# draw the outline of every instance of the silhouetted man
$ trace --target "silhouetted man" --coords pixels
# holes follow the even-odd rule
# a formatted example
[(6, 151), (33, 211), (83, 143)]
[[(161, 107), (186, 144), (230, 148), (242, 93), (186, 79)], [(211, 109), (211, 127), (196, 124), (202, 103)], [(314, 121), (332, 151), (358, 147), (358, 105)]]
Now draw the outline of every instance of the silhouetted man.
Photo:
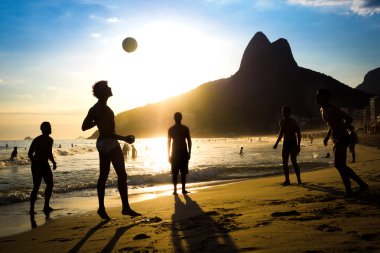
[(333, 141), (335, 144), (333, 151), (335, 156), (334, 161), (335, 166), (339, 172), (344, 184), (346, 191), (347, 195), (351, 195), (352, 191), (350, 179), (351, 178), (359, 184), (361, 190), (368, 190), (368, 186), (351, 168), (346, 165), (347, 148), (350, 142), (350, 138), (349, 136), (348, 129), (350, 129), (353, 119), (346, 113), (337, 107), (329, 104), (330, 98), (330, 94), (329, 90), (325, 89), (319, 89), (316, 94), (315, 100), (317, 104), (321, 106), (320, 110), (322, 119), (328, 124), (329, 128), (328, 132), (323, 142), (326, 147), (330, 136), (332, 136)]
[(98, 199), (99, 203), (98, 215), (103, 219), (111, 219), (106, 212), (104, 203), (105, 189), (106, 182), (110, 171), (110, 167), (111, 161), (117, 174), (118, 180), (118, 188), (122, 203), (122, 215), (138, 216), (141, 215), (130, 208), (128, 199), (127, 180), (127, 176), (125, 168), (124, 157), (120, 146), (118, 140), (124, 141), (130, 144), (134, 143), (135, 137), (131, 135), (125, 137), (115, 134), (115, 125), (114, 114), (110, 107), (107, 106), (107, 99), (113, 95), (107, 81), (99, 81), (93, 85), (93, 94), (99, 101), (89, 110), (88, 114), (84, 120), (82, 126), (83, 131), (87, 130), (95, 126), (98, 128), (99, 134), (96, 145), (99, 153), (100, 169), (99, 178), (97, 184)]
[(283, 167), (284, 174), (285, 178), (283, 185), (286, 186), (290, 184), (289, 175), (289, 169), (288, 165), (289, 155), (297, 177), (298, 184), (301, 184), (300, 169), (297, 162), (297, 156), (301, 150), (300, 146), (301, 142), (301, 134), (299, 126), (296, 120), (295, 120), (290, 117), (291, 111), (290, 107), (286, 106), (282, 106), (282, 113), (283, 119), (281, 119), (279, 123), (280, 127), (280, 132), (277, 140), (273, 148), (276, 149), (283, 136), (284, 137), (282, 153)]
[(190, 193), (185, 189), (186, 185), (186, 176), (188, 173), (188, 161), (190, 160), (191, 154), (192, 143), (189, 128), (186, 126), (181, 124), (182, 119), (182, 115), (179, 111), (174, 114), (175, 125), (169, 128), (168, 133), (168, 157), (171, 164), (172, 179), (174, 187), (174, 191), (173, 194), (176, 195), (177, 193), (177, 187), (178, 175), (181, 171), (182, 193), (185, 194)]
[(45, 202), (43, 210), (47, 217), (53, 209), (49, 205), (50, 199), (52, 194), (52, 190), (54, 185), (53, 180), (53, 176), (48, 160), (50, 160), (53, 164), (53, 169), (54, 171), (57, 167), (56, 163), (52, 154), (53, 139), (49, 136), (52, 132), (51, 130), (51, 126), (49, 122), (43, 122), (40, 127), (42, 134), (34, 139), (32, 142), (28, 152), (28, 155), (32, 163), (31, 168), (33, 180), (33, 189), (31, 193), (30, 200), (30, 214), (33, 215), (35, 214), (34, 208), (37, 197), (38, 191), (43, 178), (46, 185), (45, 194)]

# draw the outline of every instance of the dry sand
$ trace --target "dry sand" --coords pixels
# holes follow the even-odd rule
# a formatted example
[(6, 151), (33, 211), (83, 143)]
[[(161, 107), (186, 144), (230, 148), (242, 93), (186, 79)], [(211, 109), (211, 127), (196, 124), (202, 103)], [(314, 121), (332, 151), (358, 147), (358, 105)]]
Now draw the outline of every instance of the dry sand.
[[(380, 149), (358, 145), (357, 151), (357, 163), (350, 165), (370, 186), (371, 190), (367, 193), (359, 193), (357, 184), (353, 183), (355, 194), (350, 198), (344, 197), (344, 189), (337, 170), (333, 168), (327, 168), (302, 174), (304, 184), (300, 186), (294, 185), (284, 187), (280, 184), (284, 178), (280, 176), (248, 180), (201, 189), (186, 196), (165, 196), (133, 204), (134, 209), (144, 214), (142, 217), (131, 218), (121, 216), (119, 208), (110, 209), (108, 214), (115, 219), (102, 222), (95, 212), (83, 216), (63, 218), (50, 221), (46, 224), (24, 233), (0, 239), (0, 252), (310, 252), (380, 252)], [(291, 174), (291, 180), (295, 181), (295, 175)]]

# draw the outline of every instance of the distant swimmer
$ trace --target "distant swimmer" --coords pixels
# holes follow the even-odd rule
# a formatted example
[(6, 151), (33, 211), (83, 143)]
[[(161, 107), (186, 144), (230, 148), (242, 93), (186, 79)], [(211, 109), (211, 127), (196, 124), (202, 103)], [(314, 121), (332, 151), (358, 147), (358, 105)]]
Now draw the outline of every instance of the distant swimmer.
[(297, 177), (298, 184), (301, 184), (300, 169), (297, 162), (297, 156), (301, 149), (301, 132), (297, 121), (290, 117), (291, 111), (290, 107), (286, 106), (282, 106), (282, 111), (283, 119), (281, 119), (279, 123), (280, 127), (280, 132), (277, 140), (273, 148), (276, 149), (283, 136), (284, 137), (282, 153), (283, 166), (283, 170), (285, 178), (283, 185), (286, 186), (290, 184), (289, 173), (289, 169), (288, 165), (289, 155)]
[(53, 170), (57, 169), (57, 166), (52, 153), (53, 139), (49, 136), (52, 132), (50, 122), (43, 122), (40, 127), (42, 134), (34, 139), (32, 142), (28, 152), (28, 156), (32, 163), (31, 167), (33, 179), (33, 189), (31, 193), (30, 200), (30, 214), (32, 215), (36, 214), (34, 209), (37, 198), (38, 191), (41, 184), (43, 178), (46, 185), (45, 194), (45, 202), (43, 210), (46, 216), (49, 216), (49, 213), (53, 210), (49, 204), (54, 184), (53, 181), (53, 176), (48, 160), (50, 160), (53, 164)]
[(106, 182), (110, 171), (110, 166), (111, 162), (117, 174), (118, 182), (118, 188), (122, 203), (122, 215), (139, 216), (140, 214), (131, 209), (128, 199), (127, 177), (123, 153), (118, 141), (121, 140), (130, 144), (134, 143), (135, 139), (134, 135), (122, 136), (115, 133), (115, 120), (114, 113), (107, 104), (107, 100), (113, 95), (107, 81), (99, 81), (93, 85), (93, 94), (99, 101), (91, 108), (83, 122), (82, 127), (83, 131), (90, 129), (97, 125), (99, 136), (97, 140), (96, 145), (99, 155), (100, 172), (97, 184), (98, 199), (99, 203), (98, 215), (103, 219), (109, 220), (110, 218), (106, 212), (104, 202)]
[(14, 161), (17, 156), (18, 153), (17, 148), (18, 147), (14, 147), (14, 149), (11, 154), (10, 161)]
[(131, 145), (132, 152), (131, 150), (132, 154), (132, 158), (134, 159), (137, 158), (137, 150), (134, 145)]
[(240, 153), (241, 156), (244, 155), (244, 151), (242, 146), (240, 149), (239, 155)]
[(352, 163), (355, 163), (356, 160), (354, 159), (356, 158), (355, 145), (358, 144), (358, 135), (356, 134), (354, 126), (351, 126), (349, 129), (350, 142), (349, 145), (349, 151), (351, 152), (352, 156)]
[(124, 155), (127, 157), (128, 157), (130, 149), (130, 148), (129, 144), (125, 143), (124, 142), (123, 149), (122, 150)]
[(353, 120), (349, 115), (337, 107), (330, 104), (330, 91), (326, 89), (319, 89), (316, 94), (315, 102), (320, 105), (320, 110), (322, 119), (328, 124), (329, 128), (328, 132), (323, 142), (326, 147), (331, 135), (335, 145), (333, 149), (334, 153), (334, 164), (340, 175), (344, 184), (347, 195), (349, 195), (352, 193), (352, 189), (350, 179), (352, 179), (359, 184), (361, 191), (367, 191), (369, 187), (351, 168), (347, 166), (346, 161), (347, 152), (347, 148), (350, 142), (349, 129), (351, 128), (351, 124)]
[(182, 119), (182, 115), (180, 112), (176, 112), (174, 115), (175, 124), (169, 128), (168, 133), (168, 141), (167, 145), (168, 151), (168, 159), (171, 164), (172, 179), (174, 188), (173, 194), (176, 195), (177, 193), (177, 185), (179, 172), (181, 173), (182, 191), (183, 194), (187, 194), (189, 193), (186, 189), (186, 177), (188, 173), (188, 163), (191, 157), (192, 140), (191, 140), (189, 128), (181, 123)]

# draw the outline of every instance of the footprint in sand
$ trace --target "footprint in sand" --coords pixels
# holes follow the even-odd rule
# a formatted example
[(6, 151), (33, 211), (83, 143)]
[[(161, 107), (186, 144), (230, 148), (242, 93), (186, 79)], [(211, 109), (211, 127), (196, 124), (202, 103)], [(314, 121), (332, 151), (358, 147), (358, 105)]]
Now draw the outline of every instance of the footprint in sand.
[(151, 238), (151, 237), (145, 234), (139, 234), (135, 236), (134, 235), (133, 240), (142, 240), (146, 239)]
[(338, 227), (331, 226), (326, 224), (322, 224), (317, 226), (317, 230), (328, 232), (333, 232), (342, 231), (342, 229)]
[(302, 214), (297, 211), (293, 210), (290, 211), (276, 212), (275, 212), (270, 215), (273, 217), (277, 217), (292, 216), (298, 216)]

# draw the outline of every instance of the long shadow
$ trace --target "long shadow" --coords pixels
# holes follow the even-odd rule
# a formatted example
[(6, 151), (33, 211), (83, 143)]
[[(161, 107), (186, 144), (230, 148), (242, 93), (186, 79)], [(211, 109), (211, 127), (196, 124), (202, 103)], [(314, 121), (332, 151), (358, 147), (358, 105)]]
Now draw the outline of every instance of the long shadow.
[[(348, 201), (371, 206), (380, 207), (380, 190), (378, 189), (370, 189), (370, 191), (366, 192), (354, 192), (346, 198), (347, 200)], [(318, 185), (308, 183), (301, 186), (310, 190), (314, 190), (324, 192), (330, 194), (341, 196), (342, 196), (346, 193), (343, 191), (341, 191), (333, 187), (329, 187)]]
[(75, 253), (79, 251), (80, 249), (91, 236), (98, 230), (103, 226), (109, 222), (109, 220), (106, 220), (101, 222), (87, 232), (87, 233), (71, 250), (67, 252), (70, 253)]
[(118, 228), (109, 243), (105, 246), (101, 252), (102, 253), (109, 253), (113, 251), (114, 247), (123, 234), (128, 230), (136, 225), (137, 224), (132, 224), (130, 225)]
[(330, 187), (319, 185), (308, 183), (304, 183), (306, 184), (302, 184), (301, 186), (310, 190), (317, 191), (325, 192), (330, 194), (339, 195), (344, 195), (344, 192), (339, 190), (338, 189), (334, 187)]
[(200, 206), (187, 195), (184, 195), (185, 203), (175, 194), (175, 211), (172, 217), (172, 226), (171, 230), (172, 234), (172, 241), (175, 248), (175, 252), (228, 252), (230, 253), (239, 252), (228, 232), (223, 226), (211, 217), (213, 212), (204, 212)]

